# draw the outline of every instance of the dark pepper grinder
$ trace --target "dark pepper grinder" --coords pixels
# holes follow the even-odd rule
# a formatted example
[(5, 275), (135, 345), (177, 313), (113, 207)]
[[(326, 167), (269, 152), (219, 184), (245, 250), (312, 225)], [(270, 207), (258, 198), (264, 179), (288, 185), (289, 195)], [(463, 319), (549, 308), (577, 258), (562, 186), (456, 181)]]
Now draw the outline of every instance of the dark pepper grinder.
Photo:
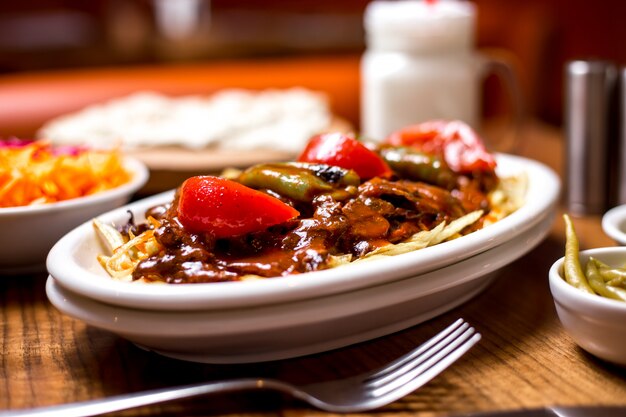
[(613, 63), (597, 60), (575, 60), (567, 63), (565, 69), (565, 110), (564, 114), (566, 146), (565, 161), (565, 204), (569, 212), (575, 215), (601, 214), (608, 208), (611, 185), (610, 180), (611, 155), (610, 148), (611, 136), (614, 131), (612, 127), (613, 123), (614, 102), (617, 83), (617, 69)]
[(619, 89), (617, 110), (618, 130), (618, 144), (616, 154), (616, 165), (615, 174), (616, 180), (613, 205), (621, 205), (626, 204), (626, 68), (622, 67), (619, 72)]

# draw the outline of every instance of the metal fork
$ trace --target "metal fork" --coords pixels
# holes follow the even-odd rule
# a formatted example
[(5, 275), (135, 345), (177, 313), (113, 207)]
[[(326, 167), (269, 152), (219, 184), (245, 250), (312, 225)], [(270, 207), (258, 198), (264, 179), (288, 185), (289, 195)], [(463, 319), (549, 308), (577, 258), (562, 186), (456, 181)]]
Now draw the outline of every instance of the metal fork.
[(481, 339), (481, 335), (461, 318), (414, 350), (376, 370), (343, 379), (298, 386), (274, 379), (238, 379), (210, 382), (128, 394), (77, 403), (32, 409), (0, 412), (0, 417), (31, 416), (41, 417), (46, 416), (83, 417), (92, 416), (185, 398), (195, 397), (207, 394), (259, 389), (273, 390), (288, 394), (322, 410), (339, 413), (360, 412), (381, 407), (397, 400), (419, 388), (436, 376), (459, 358)]

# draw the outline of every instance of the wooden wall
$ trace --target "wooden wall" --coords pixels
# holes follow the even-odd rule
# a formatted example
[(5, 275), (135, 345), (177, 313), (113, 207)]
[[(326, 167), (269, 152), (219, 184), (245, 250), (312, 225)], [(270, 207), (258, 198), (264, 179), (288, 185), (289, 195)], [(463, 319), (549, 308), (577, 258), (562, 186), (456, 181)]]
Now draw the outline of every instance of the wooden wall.
[[(18, 2), (0, 2), (0, 73), (12, 73), (39, 70), (171, 62), (187, 62), (267, 56), (360, 53), (363, 49), (362, 13), (369, 0), (204, 0), (201, 26), (195, 35), (177, 42), (163, 40), (156, 32), (157, 27), (150, 0), (26, 0)], [(622, 21), (626, 14), (626, 0), (598, 0), (591, 2), (580, 0), (474, 0), (478, 9), (478, 47), (495, 48), (515, 65), (520, 77), (528, 109), (533, 115), (554, 123), (561, 122), (563, 68), (567, 60), (592, 57), (611, 60), (621, 65), (626, 63), (626, 24)], [(33, 35), (46, 30), (39, 19), (30, 19), (36, 26), (31, 30), (13, 31), (15, 22), (28, 22), (28, 17), (40, 18), (47, 14), (70, 16), (77, 25), (71, 39), (64, 45), (32, 45)], [(489, 100), (497, 110), (502, 100), (495, 86), (490, 89)]]

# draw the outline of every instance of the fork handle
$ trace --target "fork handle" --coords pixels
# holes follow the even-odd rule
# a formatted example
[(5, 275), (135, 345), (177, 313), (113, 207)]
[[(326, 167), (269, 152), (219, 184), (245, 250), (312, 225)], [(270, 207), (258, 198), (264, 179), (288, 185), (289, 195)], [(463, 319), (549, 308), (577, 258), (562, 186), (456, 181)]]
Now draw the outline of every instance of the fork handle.
[(14, 410), (0, 412), (0, 417), (24, 417), (28, 416), (39, 417), (57, 417), (61, 415), (65, 417), (84, 417), (95, 416), (107, 413), (135, 408), (148, 405), (161, 403), (174, 400), (194, 397), (208, 394), (221, 393), (245, 390), (270, 389), (282, 391), (287, 388), (286, 384), (276, 380), (268, 379), (261, 379), (243, 378), (224, 381), (208, 382), (177, 387), (152, 390), (115, 396), (99, 399), (53, 406), (30, 409)]

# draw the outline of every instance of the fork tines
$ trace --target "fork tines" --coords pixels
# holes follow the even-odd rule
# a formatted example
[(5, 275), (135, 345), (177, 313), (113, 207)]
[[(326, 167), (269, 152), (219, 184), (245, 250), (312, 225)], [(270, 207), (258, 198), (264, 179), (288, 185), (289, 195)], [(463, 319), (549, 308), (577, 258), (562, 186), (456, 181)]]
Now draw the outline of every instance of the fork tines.
[(407, 393), (413, 391), (433, 378), (459, 358), (481, 339), (481, 335), (463, 319), (459, 319), (429, 340), (368, 377), (365, 382), (371, 386), (373, 396), (377, 397), (401, 388), (404, 384)]

